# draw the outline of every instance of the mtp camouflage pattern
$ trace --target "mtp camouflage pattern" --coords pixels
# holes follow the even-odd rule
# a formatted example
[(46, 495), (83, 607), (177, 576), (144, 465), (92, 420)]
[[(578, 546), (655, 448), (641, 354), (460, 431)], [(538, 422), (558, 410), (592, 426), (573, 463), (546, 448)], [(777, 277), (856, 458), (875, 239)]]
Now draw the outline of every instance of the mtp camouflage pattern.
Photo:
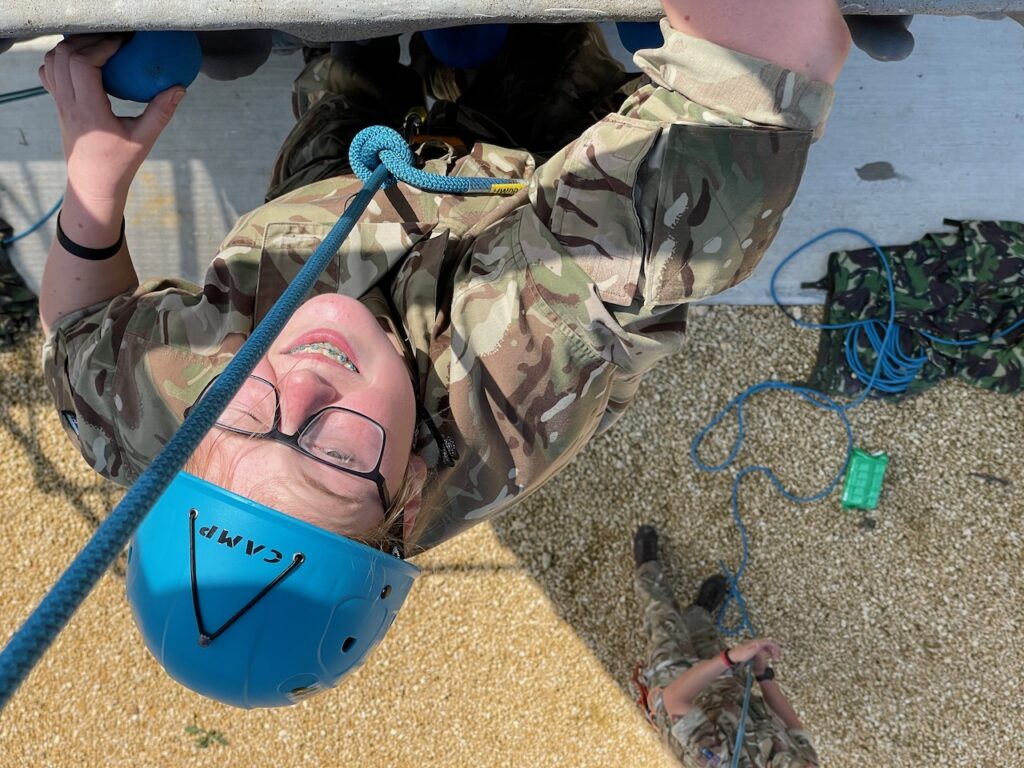
[[(661, 690), (700, 660), (714, 657), (725, 648), (709, 614), (703, 608), (693, 605), (681, 610), (668, 583), (661, 563), (653, 559), (635, 570), (635, 587), (642, 610), (647, 653), (642, 665), (642, 680), (652, 692), (650, 699), (650, 718), (659, 731), (665, 744), (686, 768), (726, 768), (730, 765), (742, 710), (745, 680), (742, 673), (724, 672), (696, 697), (694, 707), (682, 718), (673, 718), (665, 709)], [(787, 728), (772, 712), (755, 689), (751, 696), (739, 762), (744, 768), (811, 768), (819, 765), (818, 757), (805, 732)]]
[[(1002, 393), (1020, 392), (1024, 367), (1024, 326), (994, 341), (991, 336), (1024, 317), (1024, 224), (1010, 221), (946, 221), (955, 231), (929, 234), (910, 245), (883, 247), (893, 269), (897, 322), (901, 327), (902, 350), (910, 356), (926, 355), (928, 361), (906, 391), (897, 395), (875, 391), (875, 396), (899, 398), (922, 393), (946, 378), (957, 377), (981, 387)], [(885, 271), (877, 254), (871, 249), (831, 253), (824, 285), (828, 290), (826, 323), (845, 323), (872, 318), (887, 320), (890, 300)], [(808, 385), (830, 393), (857, 395), (865, 385), (850, 372), (844, 354), (844, 331), (822, 331), (818, 360)], [(943, 344), (925, 338), (920, 332), (951, 340), (985, 339), (982, 343), (965, 346)], [(867, 371), (872, 369), (876, 359), (866, 340), (859, 353)]]
[[(460, 136), (431, 139), (444, 150), (423, 158), (426, 171), (455, 176), (494, 176), (524, 179), (528, 186), (514, 197), (435, 195), (400, 184), (380, 192), (313, 290), (358, 296), (405, 341), (419, 401), (456, 444), (460, 459), (452, 468), (442, 465), (426, 428), (416, 447), (432, 469), (419, 518), (427, 524), (417, 546), (425, 549), (509, 508), (552, 478), (631, 402), (642, 377), (661, 359), (681, 350), (688, 302), (725, 290), (750, 273), (773, 238), (799, 184), (809, 145), (825, 121), (833, 89), (777, 66), (676, 32), (663, 21), (665, 46), (635, 56), (645, 74), (622, 88), (618, 112), (591, 115), (592, 125), (542, 163), (530, 152), (473, 138), (474, 114), (459, 118)], [(44, 351), (47, 384), (85, 458), (96, 470), (125, 485), (133, 481), (177, 429), (186, 409), (226, 364), (338, 218), (359, 186), (339, 157), (357, 128), (377, 121), (366, 78), (346, 76), (323, 58), (311, 61), (295, 85), (298, 124), (277, 158), (269, 203), (244, 216), (225, 240), (200, 287), (178, 279), (148, 280), (133, 292), (69, 315), (54, 329)], [(588, 85), (592, 110), (614, 97), (623, 75), (600, 68), (605, 80)], [(551, 76), (571, 95), (581, 67), (571, 63)], [(582, 56), (604, 57), (588, 27)], [(360, 120), (345, 110), (357, 104)]]

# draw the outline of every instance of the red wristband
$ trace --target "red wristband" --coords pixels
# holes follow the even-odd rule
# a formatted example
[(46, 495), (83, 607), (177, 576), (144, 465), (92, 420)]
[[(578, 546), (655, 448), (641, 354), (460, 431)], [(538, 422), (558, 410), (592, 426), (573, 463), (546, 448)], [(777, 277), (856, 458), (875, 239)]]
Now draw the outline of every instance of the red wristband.
[(727, 665), (731, 669), (735, 669), (737, 665), (731, 658), (728, 653), (728, 649), (722, 651), (721, 655), (723, 660)]

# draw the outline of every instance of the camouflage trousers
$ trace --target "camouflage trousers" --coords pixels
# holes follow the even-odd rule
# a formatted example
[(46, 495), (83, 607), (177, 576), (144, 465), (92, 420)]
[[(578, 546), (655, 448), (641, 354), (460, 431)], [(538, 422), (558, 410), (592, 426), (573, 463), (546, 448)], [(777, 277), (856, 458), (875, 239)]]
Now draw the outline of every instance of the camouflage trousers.
[(635, 587), (643, 612), (643, 625), (647, 643), (647, 651), (644, 668), (644, 677), (648, 687), (663, 687), (701, 659), (710, 658), (721, 652), (725, 647), (707, 610), (693, 605), (681, 611), (667, 580), (661, 561), (654, 560), (641, 565), (635, 572)]
[[(664, 568), (660, 561), (654, 559), (638, 567), (635, 572), (634, 585), (642, 609), (643, 627), (647, 645), (641, 672), (642, 679), (649, 689), (663, 688), (700, 660), (713, 657), (726, 647), (706, 609), (693, 605), (681, 610), (667, 579)], [(663, 706), (660, 693), (656, 693), (648, 704), (650, 718), (660, 733), (663, 741), (680, 760), (686, 760), (686, 748), (672, 735), (673, 721)]]

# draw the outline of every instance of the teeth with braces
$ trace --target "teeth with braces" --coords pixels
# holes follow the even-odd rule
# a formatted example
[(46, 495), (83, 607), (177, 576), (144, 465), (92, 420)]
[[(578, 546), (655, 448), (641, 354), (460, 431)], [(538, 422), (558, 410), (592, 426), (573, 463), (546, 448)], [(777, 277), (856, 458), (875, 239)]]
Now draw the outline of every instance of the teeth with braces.
[(346, 354), (329, 342), (315, 342), (301, 345), (289, 351), (287, 354), (293, 354), (303, 352), (310, 352), (322, 355), (337, 362), (351, 371), (359, 374), (359, 370)]

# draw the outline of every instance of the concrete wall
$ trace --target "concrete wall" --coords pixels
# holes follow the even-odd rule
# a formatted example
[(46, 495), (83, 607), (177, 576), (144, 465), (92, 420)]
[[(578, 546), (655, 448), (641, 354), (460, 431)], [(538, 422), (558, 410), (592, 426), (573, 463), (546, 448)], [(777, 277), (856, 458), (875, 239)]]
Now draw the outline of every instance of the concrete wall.
[[(81, 0), (67, 3), (48, 0), (5, 0), (0, 5), (0, 37), (29, 37), (57, 33), (154, 29), (216, 29), (269, 28), (289, 32), (309, 40), (357, 39), (397, 31), (409, 31), (485, 21), (497, 22), (603, 20), (653, 20), (662, 16), (659, 0), (605, 0), (584, 5), (552, 3), (545, 0), (465, 0), (459, 4), (446, 0), (423, 0), (417, 4), (399, 0), (367, 0), (351, 3), (326, 0), (268, 0), (259, 3), (200, 0), (161, 0), (157, 2), (113, 2), (106, 0)], [(1023, 0), (839, 0), (845, 12), (883, 14), (916, 13), (956, 15), (1014, 11), (1024, 12)]]

